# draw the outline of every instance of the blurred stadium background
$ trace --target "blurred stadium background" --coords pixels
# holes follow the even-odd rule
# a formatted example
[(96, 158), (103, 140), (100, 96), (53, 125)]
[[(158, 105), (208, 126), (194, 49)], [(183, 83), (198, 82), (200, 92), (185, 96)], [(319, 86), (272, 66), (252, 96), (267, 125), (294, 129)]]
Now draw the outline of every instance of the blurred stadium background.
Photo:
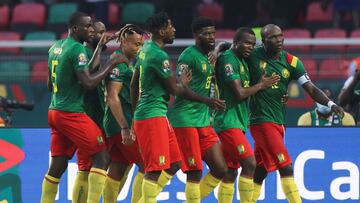
[[(176, 63), (177, 57), (186, 46), (192, 44), (190, 26), (192, 19), (197, 16), (207, 16), (213, 19), (217, 25), (217, 38), (231, 41), (236, 28), (242, 26), (252, 26), (258, 33), (261, 26), (267, 23), (275, 23), (280, 25), (284, 31), (286, 50), (300, 57), (313, 81), (320, 87), (329, 87), (335, 94), (335, 100), (349, 73), (348, 69), (352, 59), (358, 56), (360, 49), (360, 30), (356, 21), (360, 8), (359, 1), (346, 0), (342, 2), (356, 2), (345, 8), (337, 21), (338, 9), (333, 1), (293, 0), (294, 1), (278, 0), (233, 1), (229, 0), (218, 1), (214, 0), (187, 0), (177, 1), (163, 0), (141, 1), (119, 1), (115, 0), (103, 1), (67, 1), (56, 0), (34, 1), (2, 1), (0, 3), (0, 96), (23, 101), (35, 102), (35, 108), (32, 112), (16, 111), (14, 114), (13, 127), (47, 127), (47, 108), (50, 96), (46, 88), (47, 72), (47, 49), (55, 40), (67, 37), (67, 23), (71, 14), (77, 10), (91, 12), (93, 16), (106, 23), (109, 31), (114, 32), (126, 23), (135, 23), (142, 25), (147, 17), (160, 10), (166, 10), (173, 19), (177, 32), (177, 39), (172, 46), (166, 47), (173, 61), (172, 68)], [(288, 104), (287, 125), (295, 125), (299, 115), (312, 108), (314, 104), (298, 85), (294, 82), (289, 88), (290, 99)], [(114, 42), (106, 53), (105, 58), (117, 47)]]

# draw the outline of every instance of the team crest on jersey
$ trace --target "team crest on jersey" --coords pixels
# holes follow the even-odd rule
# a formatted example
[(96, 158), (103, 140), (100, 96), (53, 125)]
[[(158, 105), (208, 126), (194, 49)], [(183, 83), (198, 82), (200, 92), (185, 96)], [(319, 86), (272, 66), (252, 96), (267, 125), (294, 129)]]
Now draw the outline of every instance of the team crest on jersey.
[(259, 64), (262, 69), (265, 69), (267, 64), (267, 63), (268, 62), (264, 61), (261, 60)]
[(57, 55), (60, 55), (62, 51), (62, 48), (58, 47), (54, 48), (54, 49), (53, 53)]
[(97, 142), (100, 144), (104, 144), (104, 141), (102, 136), (98, 136), (97, 138)]
[(226, 76), (229, 76), (233, 74), (234, 72), (231, 64), (226, 64), (225, 67), (225, 72)]
[(238, 144), (237, 149), (240, 155), (246, 152), (245, 149), (244, 145), (239, 145)]
[(287, 78), (289, 78), (290, 74), (290, 73), (287, 69), (283, 69), (282, 72), (282, 77)]
[(207, 68), (207, 67), (206, 63), (202, 63), (202, 72), (206, 72)]
[(163, 64), (163, 71), (166, 72), (170, 71), (170, 65), (169, 60), (164, 60), (162, 66)]
[(186, 64), (179, 64), (179, 69), (178, 73), (179, 75), (183, 73), (182, 72), (186, 69), (188, 69), (188, 65)]
[(194, 157), (188, 157), (188, 162), (189, 166), (193, 167), (196, 166), (195, 160)]
[(283, 163), (285, 161), (285, 157), (284, 154), (281, 153), (277, 155), (277, 157), (279, 161), (279, 163)]
[(159, 163), (160, 167), (161, 165), (165, 165), (165, 156), (159, 156)]
[(86, 65), (87, 63), (87, 58), (85, 54), (84, 53), (80, 53), (78, 57), (78, 65)]

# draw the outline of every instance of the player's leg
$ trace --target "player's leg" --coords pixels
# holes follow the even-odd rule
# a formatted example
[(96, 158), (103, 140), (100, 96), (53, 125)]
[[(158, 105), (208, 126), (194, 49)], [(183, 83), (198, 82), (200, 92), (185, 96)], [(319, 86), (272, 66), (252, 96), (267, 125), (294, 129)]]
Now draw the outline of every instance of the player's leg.
[(77, 150), (77, 154), (78, 172), (76, 176), (72, 193), (72, 202), (75, 203), (85, 203), (87, 202), (88, 188), (88, 179), (89, 173), (91, 166), (92, 165), (90, 156), (89, 156), (81, 151)]
[(210, 169), (208, 173), (201, 179), (200, 184), (201, 199), (209, 195), (213, 190), (220, 182), (226, 174), (228, 169), (224, 158), (220, 144), (218, 142), (218, 137), (215, 132), (211, 126), (208, 127), (198, 128), (200, 137), (200, 145), (203, 159), (206, 163)]
[(245, 134), (241, 129), (237, 128), (231, 128), (233, 129), (228, 129), (219, 133), (219, 137), (221, 141), (221, 146), (228, 168), (228, 172), (222, 180), (220, 184), (218, 196), (219, 202), (231, 202), (233, 197), (234, 191), (234, 183), (237, 177), (238, 171), (237, 173), (238, 168), (242, 167), (241, 173), (238, 181), (239, 187), (240, 198), (241, 202), (250, 202), (252, 197), (253, 189), (253, 176), (256, 164), (253, 152), (249, 143), (246, 138)]
[(199, 136), (198, 129), (194, 127), (181, 127), (179, 128), (175, 128), (174, 130), (179, 146), (181, 152), (182, 160), (182, 164), (181, 168), (183, 172), (187, 174), (187, 179), (185, 189), (186, 202), (193, 203), (200, 202), (200, 182), (202, 174), (202, 160), (200, 144), (200, 140)]
[(158, 187), (158, 183), (159, 177), (162, 171), (170, 168), (171, 161), (170, 154), (168, 122), (165, 117), (156, 117), (143, 120), (136, 120), (134, 123), (135, 130), (137, 137), (138, 142), (140, 147), (145, 168), (145, 173), (142, 186), (142, 201), (147, 202), (156, 202), (156, 197), (159, 191)]
[[(63, 134), (56, 129), (62, 128), (66, 128), (67, 121), (66, 119), (62, 119), (63, 115), (55, 110), (49, 110), (48, 115), (48, 121), (51, 128), (51, 142), (50, 144), (51, 156), (50, 166), (48, 171), (43, 180), (42, 184), (42, 188), (41, 203), (51, 203), (55, 201), (55, 197), (57, 193), (58, 187), (59, 182), (62, 175), (66, 169), (68, 164), (68, 160), (72, 157), (76, 149), (72, 142)], [(57, 121), (60, 117), (61, 121)]]
[(138, 167), (138, 171), (133, 181), (132, 190), (131, 203), (136, 203), (141, 199), (142, 195), (142, 185), (144, 177), (144, 175), (145, 171), (143, 162), (139, 163), (136, 163), (136, 164)]
[(280, 176), (281, 180), (282, 188), (284, 192), (289, 203), (301, 203), (302, 201), (296, 184), (294, 180), (292, 163), (279, 169)]

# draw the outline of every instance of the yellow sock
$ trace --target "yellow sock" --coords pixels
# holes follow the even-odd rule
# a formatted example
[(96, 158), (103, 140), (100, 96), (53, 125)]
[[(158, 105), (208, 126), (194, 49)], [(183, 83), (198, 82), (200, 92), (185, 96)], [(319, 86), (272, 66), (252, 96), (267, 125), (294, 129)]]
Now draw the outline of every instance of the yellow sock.
[(45, 175), (42, 185), (42, 190), (41, 203), (51, 203), (55, 202), (55, 198), (58, 190), (59, 179), (51, 176), (49, 175)]
[(88, 189), (88, 178), (89, 172), (87, 171), (78, 171), (75, 181), (72, 193), (72, 203), (86, 203), (87, 199)]
[(185, 188), (186, 202), (187, 203), (200, 203), (200, 185), (199, 183), (189, 182), (187, 180)]
[(138, 202), (142, 195), (142, 185), (144, 174), (140, 172), (138, 172), (134, 179), (132, 187), (132, 192), (131, 203), (136, 203)]
[(158, 186), (158, 189), (156, 195), (158, 195), (163, 189), (166, 185), (169, 180), (171, 180), (171, 179), (173, 176), (169, 174), (165, 171), (163, 170), (160, 175), (157, 182)]
[(254, 191), (253, 189), (252, 200), (251, 202), (253, 203), (257, 203), (256, 202), (260, 196), (261, 192), (262, 184), (259, 184), (254, 182), (253, 185)]
[(142, 202), (149, 203), (156, 203), (156, 200), (157, 194), (156, 194), (158, 190), (158, 184), (152, 181), (145, 179), (143, 179), (142, 190), (142, 197), (144, 201)]
[(88, 195), (87, 200), (88, 198), (88, 203), (98, 203), (100, 199), (105, 183), (107, 175), (105, 170), (97, 168), (91, 168), (89, 175), (88, 181), (89, 183)]
[(298, 191), (298, 189), (296, 185), (293, 177), (287, 177), (285, 178), (281, 178), (282, 188), (289, 203), (301, 203), (302, 201)]
[(121, 181), (116, 180), (111, 178), (108, 176), (107, 177), (105, 183), (104, 189), (102, 193), (103, 199), (103, 203), (115, 203), (120, 192), (120, 189)]
[(201, 179), (200, 183), (200, 187), (201, 199), (202, 199), (209, 195), (214, 189), (218, 184), (220, 181), (221, 180), (214, 177), (209, 173), (208, 173)]
[[(229, 203), (233, 202), (234, 190), (234, 183), (225, 183), (221, 181), (219, 186), (218, 195), (218, 203)], [(242, 200), (241, 203), (243, 203)]]
[(240, 202), (243, 203), (250, 203), (252, 199), (254, 188), (254, 184), (253, 179), (248, 178), (241, 176), (239, 176), (238, 184), (238, 188), (240, 195)]

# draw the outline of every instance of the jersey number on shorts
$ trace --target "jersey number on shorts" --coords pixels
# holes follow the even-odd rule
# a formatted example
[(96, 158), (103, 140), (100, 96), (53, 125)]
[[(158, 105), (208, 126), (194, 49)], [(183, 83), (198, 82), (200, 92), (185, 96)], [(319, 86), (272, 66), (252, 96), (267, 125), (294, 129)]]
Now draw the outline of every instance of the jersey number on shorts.
[(52, 80), (53, 91), (55, 94), (58, 90), (58, 88), (56, 82), (56, 67), (58, 64), (58, 60), (52, 60), (51, 63), (51, 75), (53, 79)]

